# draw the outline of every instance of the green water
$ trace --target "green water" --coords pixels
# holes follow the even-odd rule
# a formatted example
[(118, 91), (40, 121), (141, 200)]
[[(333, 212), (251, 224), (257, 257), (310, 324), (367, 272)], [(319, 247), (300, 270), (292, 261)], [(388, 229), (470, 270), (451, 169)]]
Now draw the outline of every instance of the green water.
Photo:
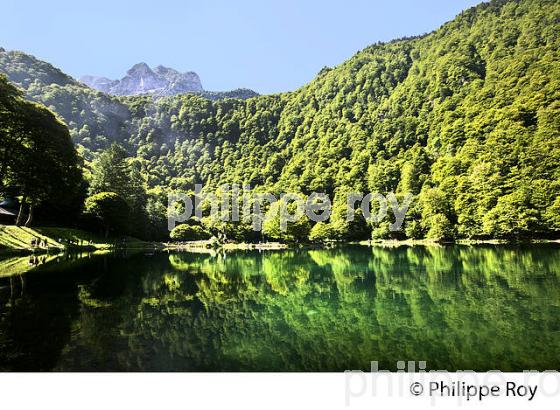
[(87, 255), (49, 259), (36, 266), (27, 260), (0, 261), (0, 266), (29, 270), (23, 274), (0, 278), (0, 370), (229, 371), (341, 371), (349, 369), (369, 370), (371, 361), (378, 361), (381, 369), (396, 370), (397, 360), (427, 361), (427, 369), (508, 371), (560, 369), (560, 245), (517, 246), (469, 246), (380, 248), (352, 247), (319, 250), (251, 251), (210, 254), (179, 253)]

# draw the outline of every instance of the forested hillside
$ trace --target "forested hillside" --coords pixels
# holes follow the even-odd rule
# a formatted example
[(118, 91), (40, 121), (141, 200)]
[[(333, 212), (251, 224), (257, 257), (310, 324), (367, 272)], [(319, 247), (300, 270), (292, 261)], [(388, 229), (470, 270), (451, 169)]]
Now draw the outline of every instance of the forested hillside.
[[(504, 0), (481, 4), (460, 14), (457, 18), (428, 35), (372, 45), (336, 68), (324, 68), (311, 83), (294, 92), (246, 99), (222, 99), (214, 101), (192, 94), (154, 99), (150, 97), (111, 97), (83, 86), (52, 67), (22, 53), (0, 52), (0, 70), (25, 90), (27, 96), (59, 113), (66, 121), (92, 175), (96, 173), (95, 158), (114, 141), (125, 146), (128, 166), (142, 175), (151, 226), (161, 227), (167, 191), (192, 189), (194, 183), (202, 183), (210, 190), (225, 182), (248, 183), (262, 191), (283, 192), (327, 192), (334, 200), (333, 216), (328, 224), (308, 225), (297, 231), (300, 239), (361, 239), (372, 234), (374, 238), (403, 237), (434, 239), (548, 237), (560, 234), (560, 3), (554, 0)], [(345, 206), (345, 194), (350, 191), (414, 193), (413, 209), (408, 212), (403, 232), (390, 232), (386, 222), (363, 228), (343, 222), (339, 210)], [(219, 227), (206, 220), (205, 230), (240, 229)]]

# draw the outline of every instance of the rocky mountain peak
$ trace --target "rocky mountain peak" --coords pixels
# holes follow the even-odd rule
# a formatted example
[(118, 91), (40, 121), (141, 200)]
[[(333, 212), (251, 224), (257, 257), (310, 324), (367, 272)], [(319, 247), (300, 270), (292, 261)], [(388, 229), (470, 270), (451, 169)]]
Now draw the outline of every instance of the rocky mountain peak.
[(142, 62), (141, 62), (134, 65), (127, 71), (127, 75), (154, 75), (154, 73), (146, 63)]
[(121, 96), (128, 95), (132, 95), (149, 94), (157, 96), (162, 96), (173, 95), (188, 92), (200, 92), (204, 91), (199, 77), (195, 72), (189, 72), (181, 73), (176, 70), (160, 65), (153, 70), (145, 62), (140, 62), (131, 67), (127, 72), (126, 76), (119, 80), (111, 80), (104, 77), (88, 76), (84, 76), (79, 80), (93, 88), (107, 93)]
[(172, 68), (167, 67), (160, 65), (159, 65), (155, 67), (154, 72), (161, 75), (176, 74), (180, 74), (178, 71)]

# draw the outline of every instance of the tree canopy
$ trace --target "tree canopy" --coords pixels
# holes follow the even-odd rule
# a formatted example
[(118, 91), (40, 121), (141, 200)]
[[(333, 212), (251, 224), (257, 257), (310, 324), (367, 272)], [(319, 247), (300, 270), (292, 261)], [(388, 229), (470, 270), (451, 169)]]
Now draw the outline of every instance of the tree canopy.
[(71, 207), (82, 200), (75, 201), (82, 193), (82, 173), (77, 152), (72, 142), (67, 128), (58, 117), (45, 107), (35, 103), (26, 101), (22, 97), (21, 92), (7, 82), (4, 76), (0, 75), (0, 137), (3, 141), (0, 145), (0, 194), (10, 194), (22, 197), (17, 223), (31, 224), (36, 207), (48, 201), (51, 208)]
[[(335, 68), (322, 70), (312, 82), (293, 92), (252, 98), (211, 100), (191, 94), (156, 99), (146, 96), (118, 98), (95, 92), (37, 61), (13, 52), (0, 52), (0, 68), (25, 89), (26, 96), (52, 108), (68, 122), (72, 137), (91, 172), (104, 158), (100, 152), (119, 142), (144, 182), (154, 220), (161, 219), (167, 193), (174, 191), (188, 192), (199, 182), (212, 192), (222, 183), (249, 184), (260, 192), (327, 193), (333, 200), (343, 190), (413, 195), (413, 204), (397, 237), (445, 239), (470, 238), (558, 237), (558, 199), (560, 191), (560, 76), (559, 35), (560, 5), (554, 0), (494, 0), (467, 10), (429, 35), (373, 44)], [(315, 240), (361, 238), (364, 226), (344, 226), (333, 211), (333, 219), (324, 225), (304, 227)], [(386, 223), (367, 225), (365, 237), (391, 237)], [(98, 183), (92, 171), (92, 186)]]

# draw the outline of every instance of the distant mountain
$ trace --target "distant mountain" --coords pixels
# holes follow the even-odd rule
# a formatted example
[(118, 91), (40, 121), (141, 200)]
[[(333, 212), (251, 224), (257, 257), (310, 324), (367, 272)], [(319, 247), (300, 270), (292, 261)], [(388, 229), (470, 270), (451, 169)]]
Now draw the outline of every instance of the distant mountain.
[(10, 81), (15, 83), (26, 91), (29, 98), (48, 105), (52, 103), (38, 87), (47, 87), (53, 85), (64, 87), (72, 87), (76, 90), (97, 90), (109, 95), (122, 96), (151, 95), (155, 97), (171, 96), (180, 94), (191, 93), (199, 95), (210, 100), (217, 100), (229, 98), (246, 99), (260, 95), (252, 90), (243, 88), (227, 91), (204, 91), (199, 76), (193, 72), (181, 73), (171, 68), (159, 66), (152, 70), (147, 64), (141, 63), (134, 65), (121, 80), (112, 80), (108, 78), (99, 76), (84, 76), (78, 81), (50, 64), (40, 60), (32, 55), (19, 51), (8, 51), (0, 47), (0, 73), (5, 73)]
[(149, 94), (157, 96), (166, 96), (180, 94), (188, 92), (200, 92), (204, 91), (199, 77), (195, 72), (189, 72), (181, 73), (176, 70), (161, 65), (152, 70), (147, 64), (142, 62), (133, 66), (121, 80), (111, 80), (105, 77), (87, 76), (80, 78), (80, 81), (94, 89), (110, 94), (121, 96), (125, 96)]
[[(75, 142), (93, 151), (106, 147), (113, 141), (124, 143), (130, 130), (131, 113), (129, 104), (140, 101), (144, 104), (158, 106), (158, 102), (167, 99), (180, 99), (186, 94), (194, 94), (199, 98), (215, 101), (233, 98), (243, 100), (258, 96), (256, 92), (246, 89), (239, 89), (221, 92), (204, 91), (200, 85), (200, 91), (184, 91), (186, 82), (183, 82), (183, 88), (179, 85), (180, 77), (185, 75), (161, 66), (151, 70), (153, 74), (161, 74), (171, 81), (167, 90), (174, 90), (183, 95), (164, 97), (163, 93), (159, 95), (151, 94), (152, 98), (144, 98), (148, 93), (138, 96), (118, 97), (107, 92), (118, 84), (123, 89), (126, 84), (130, 84), (131, 78), (125, 82), (112, 80), (102, 77), (88, 77), (80, 82), (47, 62), (38, 59), (32, 55), (19, 51), (8, 51), (0, 46), (0, 75), (5, 74), (9, 80), (21, 88), (28, 99), (43, 104), (61, 116), (67, 124)], [(126, 77), (134, 77), (144, 70), (149, 75), (148, 71), (141, 64), (131, 68), (132, 75)], [(146, 90), (147, 80), (143, 82)]]

